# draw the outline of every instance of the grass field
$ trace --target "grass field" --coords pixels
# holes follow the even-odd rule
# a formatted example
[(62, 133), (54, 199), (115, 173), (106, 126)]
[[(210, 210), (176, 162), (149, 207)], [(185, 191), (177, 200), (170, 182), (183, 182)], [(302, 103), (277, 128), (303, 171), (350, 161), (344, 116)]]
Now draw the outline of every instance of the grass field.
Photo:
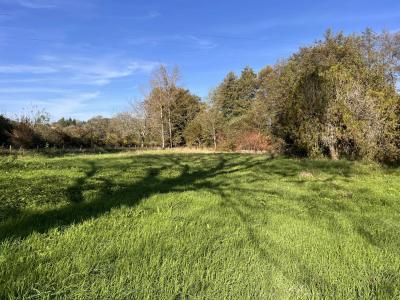
[(400, 299), (400, 170), (346, 161), (319, 161), (272, 158), (262, 155), (149, 152), (135, 153), (71, 156), (54, 158), (36, 157), (2, 158), (0, 164), (0, 298), (23, 299), (266, 299), (354, 298)]

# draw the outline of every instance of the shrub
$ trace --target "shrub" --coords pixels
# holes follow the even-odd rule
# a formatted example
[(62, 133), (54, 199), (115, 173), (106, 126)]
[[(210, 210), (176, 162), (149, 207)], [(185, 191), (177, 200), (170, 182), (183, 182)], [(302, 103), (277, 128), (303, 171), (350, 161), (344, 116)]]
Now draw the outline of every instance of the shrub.
[(3, 145), (9, 145), (10, 143), (11, 131), (12, 133), (13, 126), (12, 121), (7, 118), (1, 115), (0, 116), (0, 144)]
[(238, 137), (236, 141), (235, 149), (241, 151), (245, 150), (256, 151), (271, 151), (272, 149), (272, 143), (270, 138), (263, 134), (259, 132), (253, 132), (245, 132), (238, 136)]
[(28, 122), (21, 122), (16, 124), (12, 131), (11, 138), (11, 143), (16, 147), (29, 148), (33, 148), (38, 146), (40, 147), (44, 145), (44, 143)]

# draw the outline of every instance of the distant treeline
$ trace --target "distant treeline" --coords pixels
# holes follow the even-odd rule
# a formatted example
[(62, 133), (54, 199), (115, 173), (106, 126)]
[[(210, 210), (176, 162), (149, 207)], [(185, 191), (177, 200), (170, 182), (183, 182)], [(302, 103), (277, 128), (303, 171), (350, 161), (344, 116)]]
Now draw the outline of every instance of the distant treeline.
[(44, 112), (14, 120), (0, 117), (0, 144), (28, 148), (42, 147), (147, 146), (171, 147), (186, 146), (210, 147), (226, 150), (248, 150), (278, 152), (301, 156), (361, 159), (381, 161), (397, 161), (400, 156), (400, 96), (397, 88), (400, 71), (400, 33), (375, 33), (368, 29), (359, 35), (334, 34), (327, 30), (324, 39), (301, 49), (290, 57), (272, 66), (266, 66), (257, 74), (249, 67), (244, 68), (239, 77), (231, 71), (204, 102), (189, 91), (178, 86), (179, 72), (177, 68), (170, 70), (163, 66), (156, 70), (151, 79), (151, 90), (142, 102), (132, 107), (131, 111), (121, 113), (111, 118), (96, 117), (84, 122), (64, 118), (52, 124)]

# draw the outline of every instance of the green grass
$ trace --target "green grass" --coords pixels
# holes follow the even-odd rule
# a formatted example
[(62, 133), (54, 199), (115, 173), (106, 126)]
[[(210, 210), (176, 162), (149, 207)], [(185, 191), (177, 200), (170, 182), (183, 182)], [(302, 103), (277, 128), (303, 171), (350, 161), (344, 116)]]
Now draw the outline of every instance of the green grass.
[(322, 298), (348, 299), (353, 298), (400, 299), (400, 170), (346, 161), (320, 161), (271, 158), (264, 155), (172, 153), (155, 152), (72, 156), (53, 158), (38, 157), (2, 158), (0, 164), (0, 298), (21, 299), (240, 299), (299, 299)]

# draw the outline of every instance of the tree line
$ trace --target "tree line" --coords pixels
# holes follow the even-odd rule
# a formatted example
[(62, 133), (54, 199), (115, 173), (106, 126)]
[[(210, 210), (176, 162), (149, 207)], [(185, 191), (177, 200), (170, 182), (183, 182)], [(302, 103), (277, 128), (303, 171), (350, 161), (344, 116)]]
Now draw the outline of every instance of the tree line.
[(47, 114), (41, 112), (33, 117), (22, 117), (15, 121), (0, 116), (0, 144), (26, 148), (51, 146), (64, 147), (123, 146), (157, 146), (162, 148), (187, 146), (206, 147), (231, 151), (246, 150), (275, 152), (301, 156), (360, 159), (383, 161), (397, 161), (400, 156), (400, 97), (398, 89), (398, 82), (400, 71), (400, 33), (385, 32), (378, 34), (367, 28), (362, 34), (346, 35), (340, 32), (335, 34), (328, 30), (323, 39), (300, 49), (288, 58), (270, 66), (266, 66), (257, 73), (251, 67), (245, 67), (239, 75), (230, 72), (216, 88), (211, 91), (207, 99), (201, 99), (179, 85), (180, 74), (178, 68), (171, 69), (161, 65), (153, 74), (150, 81), (150, 91), (141, 102), (135, 104), (129, 111), (123, 112), (111, 118), (95, 117), (85, 122), (68, 119), (63, 119), (50, 124)]

